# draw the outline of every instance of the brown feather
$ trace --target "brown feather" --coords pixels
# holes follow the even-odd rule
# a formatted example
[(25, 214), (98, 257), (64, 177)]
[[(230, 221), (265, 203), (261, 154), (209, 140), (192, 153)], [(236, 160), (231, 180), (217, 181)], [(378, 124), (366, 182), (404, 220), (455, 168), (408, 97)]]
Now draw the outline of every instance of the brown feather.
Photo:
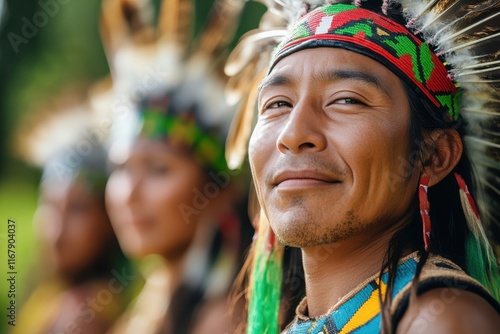
[(114, 71), (114, 67), (113, 60), (118, 50), (125, 45), (135, 44), (136, 45), (153, 43), (154, 39), (153, 29), (150, 25), (150, 7), (144, 1), (136, 0), (104, 0), (102, 7), (102, 11), (100, 23), (100, 30), (106, 55), (111, 71)]
[(237, 75), (229, 77), (226, 87), (226, 99), (229, 105), (234, 105), (241, 101), (243, 95), (247, 94), (251, 87), (252, 81), (247, 79), (255, 73), (257, 64), (257, 61), (252, 61)]
[(257, 57), (259, 57), (264, 52), (272, 50), (286, 34), (286, 30), (276, 30), (264, 31), (257, 29), (255, 29), (242, 36), (241, 40), (229, 56), (224, 70), (225, 70), (226, 75), (231, 76), (235, 75), (244, 69), (244, 67)]
[(262, 69), (260, 72), (253, 76), (251, 87), (251, 89), (243, 102), (242, 107), (235, 115), (226, 142), (226, 159), (229, 168), (236, 169), (240, 167), (245, 159), (247, 151), (248, 140), (249, 140), (252, 129), (258, 91), (258, 84), (265, 75), (266, 71)]
[(234, 36), (238, 22), (238, 19), (244, 6), (244, 2), (237, 0), (216, 0), (211, 11), (208, 22), (199, 39), (197, 51), (215, 58), (221, 53), (221, 50), (226, 49)]
[(158, 34), (160, 38), (163, 38), (167, 41), (175, 43), (179, 46), (187, 49), (193, 33), (194, 9), (193, 0), (163, 0), (160, 10), (160, 14), (158, 20)]

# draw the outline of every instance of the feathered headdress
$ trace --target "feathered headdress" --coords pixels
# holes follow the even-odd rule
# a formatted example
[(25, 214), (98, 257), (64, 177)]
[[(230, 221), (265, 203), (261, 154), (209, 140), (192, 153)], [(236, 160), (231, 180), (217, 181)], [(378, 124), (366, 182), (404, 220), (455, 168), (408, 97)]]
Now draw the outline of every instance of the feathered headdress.
[[(154, 138), (164, 138), (174, 145), (190, 150), (201, 163), (217, 170), (225, 169), (224, 145), (233, 109), (228, 106), (223, 92), (228, 78), (223, 74), (223, 67), (227, 54), (226, 50), (236, 30), (237, 20), (244, 4), (235, 0), (218, 0), (214, 3), (206, 25), (198, 36), (193, 37), (194, 9), (192, 0), (162, 0), (156, 27), (153, 23), (151, 3), (146, 0), (108, 0), (103, 3), (101, 27), (105, 50), (111, 72), (112, 92), (105, 117), (117, 124), (111, 132), (111, 142), (119, 152), (125, 137), (144, 136)], [(111, 146), (111, 156), (117, 151)]]
[[(451, 122), (460, 121), (459, 114), (467, 121), (468, 127), (463, 140), (471, 155), (472, 163), (478, 174), (484, 195), (478, 202), (483, 221), (487, 221), (496, 241), (500, 241), (500, 177), (500, 48), (500, 2), (496, 0), (387, 0), (381, 1), (289, 0), (259, 0), (269, 8), (261, 20), (259, 28), (246, 34), (230, 56), (225, 68), (226, 74), (231, 76), (228, 88), (231, 99), (235, 102), (242, 101), (242, 107), (235, 117), (226, 154), (230, 167), (237, 167), (244, 159), (253, 121), (259, 82), (279, 59), (301, 48), (313, 39), (331, 46), (336, 45), (367, 55), (381, 62), (415, 87), (420, 96), (445, 113)], [(495, 275), (498, 280), (497, 263), (490, 247), (472, 199), (463, 180), (457, 175), (462, 203), (471, 233), (471, 240), (467, 246), (469, 252), (467, 264), (471, 269), (472, 275), (488, 287), (493, 294), (499, 294), (498, 287), (488, 286), (486, 276)], [(254, 280), (275, 281), (278, 277), (270, 278), (260, 264), (254, 263)], [(396, 24), (384, 16), (395, 6), (402, 10), (405, 20)], [(249, 324), (248, 333), (276, 333), (276, 323), (259, 327)], [(474, 271), (472, 253), (479, 254), (487, 261)], [(270, 229), (264, 218), (264, 226), (259, 225), (259, 238), (268, 238), (268, 232), (260, 233), (263, 229)], [(249, 322), (256, 320), (251, 316), (258, 313), (252, 308), (255, 292), (250, 300)], [(265, 285), (258, 281), (249, 288), (254, 290)], [(397, 37), (392, 42), (382, 38), (392, 34)], [(269, 254), (269, 247), (261, 249), (261, 254)], [(385, 56), (374, 50), (389, 50)], [(379, 29), (377, 35), (371, 33), (374, 26)], [(277, 301), (270, 301), (272, 311)], [(332, 21), (334, 14), (339, 16)]]
[(92, 113), (91, 108), (83, 92), (62, 92), (59, 96), (52, 99), (34, 113), (25, 118), (19, 128), (16, 141), (18, 154), (27, 162), (44, 170), (41, 183), (62, 182), (71, 182), (78, 178), (86, 181), (88, 186), (99, 195), (103, 194), (107, 178), (106, 157), (102, 142), (104, 135), (98, 128)]

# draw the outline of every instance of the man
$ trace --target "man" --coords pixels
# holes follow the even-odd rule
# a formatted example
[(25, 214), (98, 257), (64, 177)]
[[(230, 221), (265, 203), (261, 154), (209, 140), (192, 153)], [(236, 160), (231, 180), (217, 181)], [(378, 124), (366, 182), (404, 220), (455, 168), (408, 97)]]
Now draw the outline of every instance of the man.
[[(274, 53), (269, 69), (258, 90), (258, 119), (249, 143), (249, 158), (258, 198), (262, 208), (252, 279), (247, 333), (275, 332), (278, 326), (260, 320), (276, 318), (271, 286), (280, 278), (274, 267), (280, 246), (272, 240), (274, 233), (284, 245), (301, 248), (307, 297), (298, 305), (296, 318), (288, 329), (288, 333), (446, 333), (496, 333), (500, 322), (498, 265), (483, 231), (473, 199), (472, 170), (463, 138), (483, 124), (472, 118), (468, 128), (458, 112), (474, 109), (487, 113), (497, 112), (498, 103), (485, 104), (481, 94), (498, 94), (486, 84), (497, 78), (476, 73), (473, 68), (483, 68), (485, 73), (495, 60), (488, 52), (488, 31), (498, 31), (498, 23), (493, 20), (500, 5), (496, 2), (460, 2), (432, 1), (426, 6), (418, 2), (376, 1), (317, 4), (322, 1), (280, 1), (272, 10), (283, 15), (308, 13), (292, 26)], [(270, 32), (257, 50), (280, 32)], [(467, 77), (471, 72), (482, 84), (474, 85)], [(473, 28), (473, 22), (481, 22), (481, 28)], [(266, 234), (266, 218), (272, 231)], [(481, 151), (485, 159), (492, 152)]]

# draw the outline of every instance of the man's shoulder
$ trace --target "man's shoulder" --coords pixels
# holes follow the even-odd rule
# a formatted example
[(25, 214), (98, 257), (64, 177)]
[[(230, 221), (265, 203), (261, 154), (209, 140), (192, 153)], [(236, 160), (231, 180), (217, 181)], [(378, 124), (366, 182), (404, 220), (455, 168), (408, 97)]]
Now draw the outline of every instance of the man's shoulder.
[(459, 333), (498, 333), (500, 326), (500, 314), (483, 298), (477, 294), (465, 290), (444, 288), (436, 288), (419, 295), (414, 304), (409, 307), (398, 326), (397, 333)]

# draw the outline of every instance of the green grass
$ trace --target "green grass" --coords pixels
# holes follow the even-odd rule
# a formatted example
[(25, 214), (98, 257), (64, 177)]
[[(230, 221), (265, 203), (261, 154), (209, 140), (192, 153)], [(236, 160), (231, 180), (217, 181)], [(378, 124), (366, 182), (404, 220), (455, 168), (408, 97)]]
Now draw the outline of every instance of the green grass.
[(25, 179), (19, 175), (0, 181), (0, 311), (0, 333), (6, 333), (8, 329), (6, 313), (6, 309), (9, 303), (8, 292), (7, 272), (10, 271), (7, 261), (8, 245), (7, 225), (9, 219), (15, 221), (16, 230), (15, 241), (15, 252), (16, 257), (15, 261), (16, 283), (16, 313), (19, 315), (20, 306), (27, 297), (30, 283), (35, 279), (29, 270), (32, 265), (35, 258), (36, 248), (32, 225), (33, 214), (36, 206), (37, 196), (37, 189), (30, 178)]

